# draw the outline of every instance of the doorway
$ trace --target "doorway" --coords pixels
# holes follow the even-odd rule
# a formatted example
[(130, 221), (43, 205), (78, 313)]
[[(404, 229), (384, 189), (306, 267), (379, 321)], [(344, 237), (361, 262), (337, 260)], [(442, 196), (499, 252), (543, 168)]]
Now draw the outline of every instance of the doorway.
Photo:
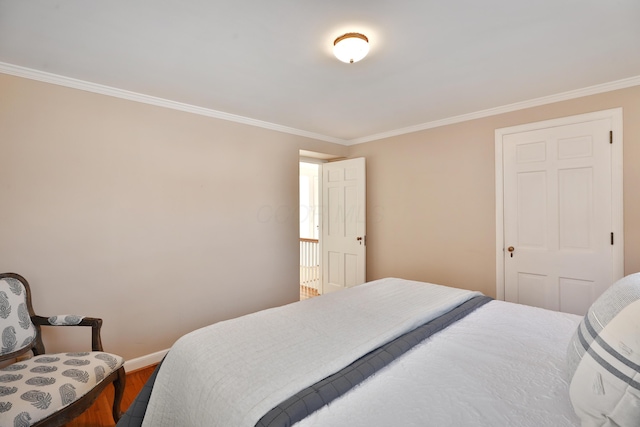
[(622, 187), (622, 109), (615, 109), (496, 130), (496, 227), (497, 295), (499, 299), (577, 314), (584, 314), (593, 301), (616, 280), (623, 276)]
[(299, 160), (300, 262), (300, 290), (301, 300), (327, 293), (341, 290), (364, 283), (366, 279), (366, 190), (365, 158), (359, 158), (340, 160), (329, 157), (315, 158), (303, 157), (302, 152)]
[(301, 160), (299, 164), (299, 194), (300, 228), (299, 232), (300, 248), (300, 300), (306, 299), (321, 295), (321, 262), (320, 239), (320, 179), (322, 167), (321, 163), (308, 160)]

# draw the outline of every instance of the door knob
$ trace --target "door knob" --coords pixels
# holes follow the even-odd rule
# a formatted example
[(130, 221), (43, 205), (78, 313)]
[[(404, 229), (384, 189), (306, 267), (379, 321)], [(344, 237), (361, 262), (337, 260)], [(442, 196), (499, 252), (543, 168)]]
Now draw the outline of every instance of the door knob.
[(509, 246), (507, 249), (510, 253), (510, 257), (513, 257), (513, 253), (515, 249), (513, 246)]

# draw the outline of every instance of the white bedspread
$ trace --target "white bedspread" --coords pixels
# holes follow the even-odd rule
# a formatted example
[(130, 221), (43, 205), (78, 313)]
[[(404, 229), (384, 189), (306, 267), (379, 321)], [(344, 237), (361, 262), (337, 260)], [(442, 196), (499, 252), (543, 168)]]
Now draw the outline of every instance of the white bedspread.
[(582, 317), (499, 301), (492, 301), (440, 332), (429, 338), (343, 396), (297, 423), (294, 427), (376, 427), (380, 426), (429, 427), (467, 426), (480, 427), (514, 426), (521, 427), (576, 427), (581, 425), (570, 403), (565, 360), (567, 345)]
[(157, 377), (142, 427), (232, 427), (253, 426), (264, 414), (289, 396), (337, 371), (377, 347), (465, 302), (480, 293), (388, 277), (343, 291), (218, 323), (186, 335), (177, 341), (168, 354)]

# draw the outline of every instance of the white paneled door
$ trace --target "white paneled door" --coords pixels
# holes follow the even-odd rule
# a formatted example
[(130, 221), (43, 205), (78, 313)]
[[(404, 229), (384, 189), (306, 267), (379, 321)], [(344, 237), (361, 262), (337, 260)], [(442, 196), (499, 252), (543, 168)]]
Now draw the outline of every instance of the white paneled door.
[(346, 160), (327, 163), (323, 164), (322, 201), (322, 270), (323, 293), (332, 292), (360, 284), (365, 283), (366, 250), (365, 172), (365, 158), (360, 158)]
[(584, 314), (593, 301), (616, 279), (620, 272), (615, 266), (614, 247), (615, 243), (614, 220), (617, 211), (613, 201), (612, 119), (603, 118), (502, 135), (504, 234), (504, 300), (566, 312)]

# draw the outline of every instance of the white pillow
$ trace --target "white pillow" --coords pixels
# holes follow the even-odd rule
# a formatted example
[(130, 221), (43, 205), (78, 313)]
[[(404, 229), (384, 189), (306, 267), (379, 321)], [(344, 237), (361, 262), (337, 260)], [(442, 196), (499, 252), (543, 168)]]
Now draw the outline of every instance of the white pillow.
[(576, 414), (581, 418), (583, 427), (592, 426), (613, 427), (640, 426), (640, 273), (627, 276), (615, 283), (595, 301), (574, 334), (569, 346), (567, 356), (570, 383), (570, 397)]

